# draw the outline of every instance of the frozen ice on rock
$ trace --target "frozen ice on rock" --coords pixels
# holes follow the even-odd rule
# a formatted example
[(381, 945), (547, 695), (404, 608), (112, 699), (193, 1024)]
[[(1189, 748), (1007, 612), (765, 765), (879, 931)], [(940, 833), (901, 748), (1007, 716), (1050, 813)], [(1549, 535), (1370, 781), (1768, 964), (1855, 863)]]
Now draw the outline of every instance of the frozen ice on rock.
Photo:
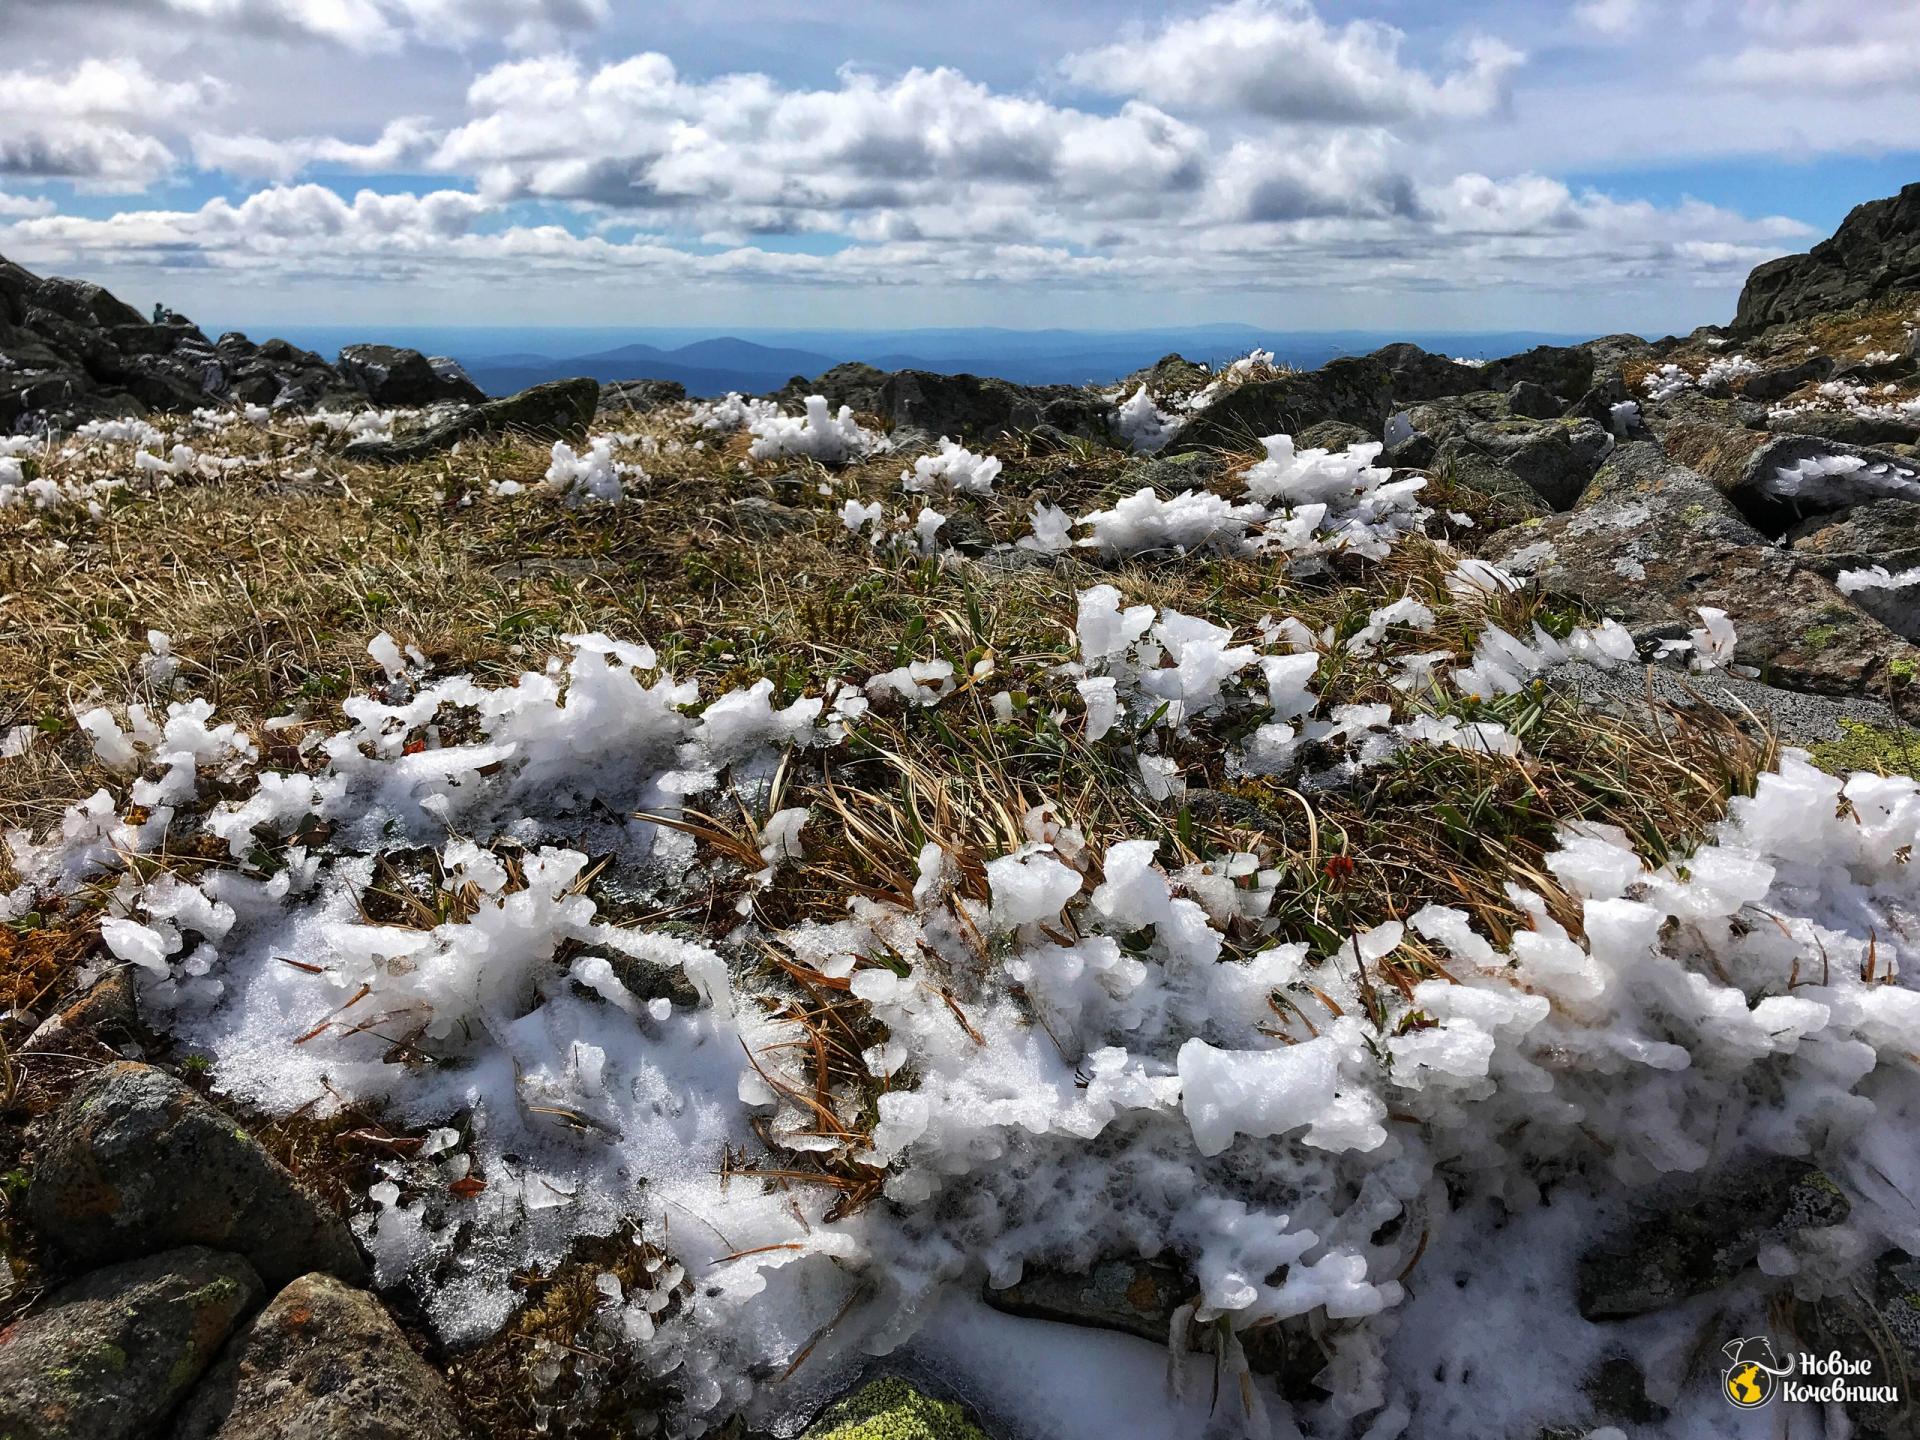
[(1143, 384), (1115, 410), (1113, 422), (1116, 433), (1138, 452), (1154, 452), (1163, 448), (1178, 425), (1177, 419), (1159, 410)]

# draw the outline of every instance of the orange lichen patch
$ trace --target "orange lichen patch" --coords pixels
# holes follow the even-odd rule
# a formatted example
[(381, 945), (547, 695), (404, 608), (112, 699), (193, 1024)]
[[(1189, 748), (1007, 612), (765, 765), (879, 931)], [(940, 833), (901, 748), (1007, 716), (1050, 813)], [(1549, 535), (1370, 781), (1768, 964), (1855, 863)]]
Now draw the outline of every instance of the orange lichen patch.
[(0, 1009), (32, 1010), (57, 993), (63, 981), (98, 942), (98, 917), (91, 914), (73, 920), (29, 918), (0, 926)]

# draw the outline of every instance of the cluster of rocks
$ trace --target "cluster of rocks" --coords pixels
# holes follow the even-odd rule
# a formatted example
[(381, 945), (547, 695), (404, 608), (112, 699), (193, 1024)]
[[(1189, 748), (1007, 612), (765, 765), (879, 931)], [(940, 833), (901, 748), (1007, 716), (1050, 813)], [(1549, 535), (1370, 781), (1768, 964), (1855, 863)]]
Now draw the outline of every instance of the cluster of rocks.
[(421, 406), (444, 402), (476, 403), (486, 398), (454, 361), (385, 345), (349, 345), (334, 364), (277, 338), (258, 345), (237, 332), (211, 340), (188, 319), (164, 309), (146, 317), (97, 284), (60, 277), (41, 278), (0, 257), (0, 433), (52, 416), (64, 421), (187, 410), (213, 404), (249, 404), (272, 408), (332, 406)]
[[(378, 1299), (364, 1289), (365, 1266), (347, 1224), (306, 1189), (235, 1121), (164, 1070), (134, 1061), (103, 1067), (59, 1108), (42, 1139), (26, 1198), (26, 1214), (55, 1256), (73, 1275), (0, 1334), (0, 1434), (24, 1440), (124, 1440), (161, 1434), (179, 1440), (270, 1440), (295, 1435), (331, 1440), (457, 1440), (464, 1432), (442, 1378), (415, 1353)], [(70, 1012), (36, 1038), (29, 1050), (43, 1055), (74, 1041), (90, 1016)]]

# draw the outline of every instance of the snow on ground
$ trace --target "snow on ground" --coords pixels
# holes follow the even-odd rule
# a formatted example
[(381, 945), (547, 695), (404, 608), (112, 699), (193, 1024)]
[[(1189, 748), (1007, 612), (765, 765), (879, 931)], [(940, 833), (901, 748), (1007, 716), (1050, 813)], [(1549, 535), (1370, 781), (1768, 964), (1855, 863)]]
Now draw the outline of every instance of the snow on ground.
[[(581, 634), (561, 657), (503, 687), (425, 671), (388, 636), (371, 647), (387, 684), (346, 701), (347, 729), (300, 740), (304, 770), (277, 770), (203, 699), (78, 716), (101, 762), (131, 781), (132, 820), (105, 790), (71, 808), (52, 837), (10, 837), (26, 885), (9, 906), (104, 875), (107, 948), (139, 971), (146, 1006), (213, 1059), (220, 1090), (275, 1114), (357, 1103), (430, 1134), (415, 1159), (392, 1162), (355, 1220), (383, 1285), (405, 1285), (449, 1344), (497, 1331), (519, 1300), (511, 1276), (561, 1259), (576, 1236), (629, 1232), (647, 1248), (646, 1284), (603, 1276), (599, 1341), (677, 1390), (668, 1434), (699, 1435), (738, 1410), (781, 1424), (864, 1356), (902, 1351), (1034, 1436), (1289, 1436), (1519, 1434), (1565, 1417), (1571, 1379), (1623, 1343), (1651, 1377), (1672, 1376), (1676, 1320), (1607, 1329), (1578, 1319), (1567, 1292), (1572, 1257), (1632, 1188), (1759, 1154), (1816, 1156), (1854, 1200), (1846, 1225), (1787, 1239), (1768, 1264), (1804, 1295), (1836, 1288), (1887, 1244), (1920, 1250), (1920, 1160), (1871, 1136), (1911, 1135), (1920, 1118), (1920, 891), (1908, 860), (1920, 834), (1920, 788), (1904, 777), (1828, 776), (1792, 750), (1686, 859), (1651, 867), (1619, 830), (1569, 825), (1546, 865), (1578, 909), (1576, 926), (1516, 879), (1508, 894), (1522, 927), (1498, 945), (1464, 911), (1433, 905), (1312, 944), (1275, 938), (1279, 872), (1251, 853), (1178, 864), (1151, 833), (1089, 843), (1055, 796), (1017, 816), (1024, 840), (981, 857), (987, 890), (968, 892), (956, 854), (929, 839), (907, 896), (853, 895), (843, 914), (767, 929), (744, 900), (736, 924), (692, 938), (597, 900), (602, 869), (651, 909), (714, 878), (690, 836), (653, 819), (723, 791), (763, 797), (787, 753), (835, 754), (874, 706), (955, 707), (977, 680), (936, 656), (871, 677), (826, 675), (780, 708), (769, 681), (705, 697), (646, 645)], [(1079, 734), (1162, 798), (1181, 783), (1170, 741), (1209, 723), (1241, 772), (1336, 784), (1410, 745), (1523, 756), (1521, 737), (1431, 706), (1324, 705), (1316, 688), (1330, 667), (1373, 666), (1401, 695), (1508, 695), (1569, 654), (1612, 665), (1637, 658), (1617, 624), (1517, 637), (1481, 616), (1466, 648), (1412, 595), (1381, 605), (1341, 644), (1284, 615), (1246, 634), (1095, 585), (1073, 596)], [(1382, 556), (1426, 516), (1366, 445), (1332, 456), (1272, 436), (1243, 500), (1141, 493), (1084, 520), (1102, 552), (1244, 546)], [(995, 1314), (977, 1296), (1037, 1271), (1118, 1257), (1178, 1256), (1197, 1286), (1175, 1329), (1208, 1339), (1206, 1354)], [(817, 1099), (810, 1054), (759, 957), (772, 949), (791, 976), (859, 1002), (871, 1023), (872, 1124)], [(1291, 1405), (1247, 1369), (1242, 1339), (1312, 1315), (1331, 1400)], [(877, 438), (811, 400), (806, 418), (740, 415), (769, 452), (844, 459)], [(766, 1185), (739, 1168), (771, 1144), (789, 1156), (834, 1153), (880, 1192), (844, 1216), (833, 1189)], [(762, 890), (806, 863), (807, 812), (783, 809), (757, 822)], [(231, 862), (188, 877), (124, 861), (198, 826)], [(602, 445), (554, 455), (553, 488), (600, 496), (620, 471)], [(1720, 1398), (1675, 1388), (1670, 1436), (1730, 1434)], [(1484, 562), (1462, 563), (1444, 597), (1468, 613), (1518, 583)], [(990, 487), (980, 459), (954, 447), (902, 480)], [(1689, 654), (1717, 664), (1733, 646), (1728, 617), (1704, 610)], [(1420, 946), (1434, 975), (1402, 989), (1377, 983), (1384, 960)], [(1035, 542), (1057, 549), (1066, 516), (1036, 516)], [(807, 1354), (806, 1378), (790, 1392), (763, 1382)], [(1334, 769), (1298, 776), (1309, 746)], [(849, 501), (849, 530), (881, 520)]]

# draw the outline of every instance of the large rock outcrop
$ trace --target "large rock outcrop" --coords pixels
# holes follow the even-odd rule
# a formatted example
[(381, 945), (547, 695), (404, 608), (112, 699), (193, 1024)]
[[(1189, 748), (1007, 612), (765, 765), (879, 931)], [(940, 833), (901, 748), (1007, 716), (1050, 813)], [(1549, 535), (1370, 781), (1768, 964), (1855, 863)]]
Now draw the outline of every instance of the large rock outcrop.
[(1786, 256), (1763, 264), (1752, 271), (1740, 294), (1733, 328), (1750, 332), (1888, 296), (1895, 292), (1920, 290), (1920, 181), (1905, 186), (1897, 195), (1856, 205), (1833, 236), (1803, 254)]
[(453, 360), (391, 345), (355, 345), (342, 351), (337, 365), (278, 338), (258, 344), (236, 331), (211, 340), (188, 319), (164, 308), (147, 317), (98, 284), (60, 277), (40, 277), (0, 257), (0, 434), (14, 430), (42, 416), (65, 420), (189, 410), (213, 404), (251, 404), (281, 409), (336, 405), (417, 406), (445, 402), (477, 404), (486, 398)]
[(1756, 667), (1769, 682), (1822, 694), (1880, 693), (1920, 669), (1920, 653), (1842, 595), (1828, 579), (1756, 530), (1710, 480), (1670, 459), (1651, 441), (1623, 444), (1596, 475), (1574, 511), (1516, 525), (1489, 537), (1481, 553), (1504, 566), (1537, 578), (1548, 591), (1579, 601), (1646, 634), (1681, 636), (1697, 622), (1697, 606), (1718, 607), (1733, 615), (1738, 631), (1737, 661)]

